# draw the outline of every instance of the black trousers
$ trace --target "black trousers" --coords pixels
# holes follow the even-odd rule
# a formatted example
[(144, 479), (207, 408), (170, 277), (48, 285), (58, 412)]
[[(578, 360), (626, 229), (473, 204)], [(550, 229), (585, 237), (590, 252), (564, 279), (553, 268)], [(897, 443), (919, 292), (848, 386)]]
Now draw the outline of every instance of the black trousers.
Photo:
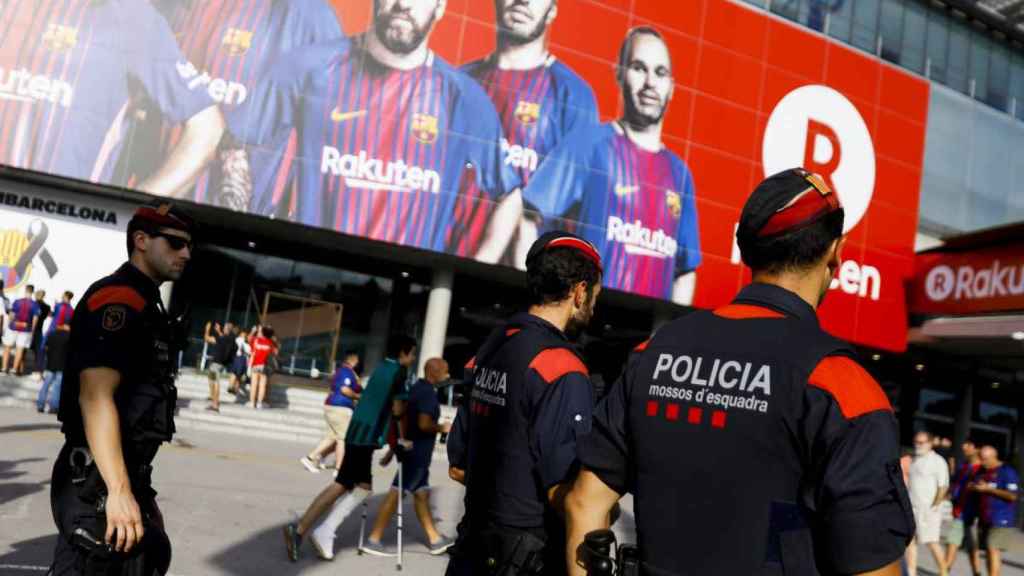
[[(461, 524), (459, 537), (450, 554), (450, 559), (445, 576), (532, 576), (540, 573), (546, 576), (563, 576), (566, 572), (565, 547), (565, 533), (558, 526), (525, 530), (496, 526), (492, 525), (480, 531), (463, 531)], [(531, 569), (523, 566), (521, 561), (528, 555), (528, 551), (534, 551), (542, 560), (542, 567)], [(488, 562), (488, 558), (495, 558), (497, 562), (494, 566)], [(474, 533), (470, 537), (467, 532)]]
[[(151, 576), (165, 573), (170, 561), (170, 544), (165, 533), (161, 515), (155, 501), (155, 493), (147, 482), (132, 482), (133, 493), (142, 512), (145, 535), (130, 554), (111, 553), (105, 554), (92, 551), (83, 546), (81, 532), (76, 537), (76, 530), (82, 530), (101, 542), (106, 530), (105, 514), (97, 509), (94, 492), (72, 482), (73, 475), (69, 460), (71, 449), (66, 445), (60, 453), (54, 467), (51, 484), (51, 509), (59, 533), (49, 574), (56, 576)], [(98, 475), (94, 468), (90, 473)]]

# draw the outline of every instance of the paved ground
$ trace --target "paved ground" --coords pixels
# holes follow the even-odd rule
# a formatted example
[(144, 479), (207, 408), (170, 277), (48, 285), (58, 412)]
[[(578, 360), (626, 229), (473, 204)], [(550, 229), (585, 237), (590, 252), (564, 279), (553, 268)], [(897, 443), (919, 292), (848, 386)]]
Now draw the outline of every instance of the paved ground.
[[(179, 433), (176, 444), (165, 448), (158, 457), (155, 481), (175, 552), (171, 573), (176, 576), (337, 574), (340, 570), (365, 576), (394, 574), (394, 560), (355, 555), (360, 519), (352, 516), (342, 527), (336, 560), (330, 563), (317, 560), (307, 544), (299, 564), (286, 561), (280, 527), (296, 513), (300, 512), (329, 479), (326, 474), (312, 475), (299, 466), (296, 460), (310, 446), (197, 431)], [(56, 540), (49, 506), (49, 479), (53, 458), (63, 441), (54, 417), (15, 408), (0, 408), (0, 574), (15, 576), (45, 573)], [(462, 488), (447, 479), (444, 462), (436, 462), (430, 477), (435, 486), (433, 501), (434, 514), (441, 532), (452, 535), (461, 511)], [(423, 543), (424, 537), (410, 506), (405, 507), (406, 538), (405, 573), (420, 575), (442, 575), (447, 558), (429, 556)], [(617, 527), (621, 537), (632, 538), (631, 503), (623, 501), (625, 512)], [(1007, 576), (1024, 576), (1024, 555), (1016, 553), (1002, 572)], [(393, 468), (375, 470), (375, 491), (382, 495), (393, 473)], [(966, 562), (962, 559), (954, 572), (956, 576), (968, 574)], [(934, 574), (930, 561), (924, 559), (921, 574)], [(370, 517), (375, 513), (379, 497), (370, 498)], [(394, 546), (393, 529), (384, 543)]]

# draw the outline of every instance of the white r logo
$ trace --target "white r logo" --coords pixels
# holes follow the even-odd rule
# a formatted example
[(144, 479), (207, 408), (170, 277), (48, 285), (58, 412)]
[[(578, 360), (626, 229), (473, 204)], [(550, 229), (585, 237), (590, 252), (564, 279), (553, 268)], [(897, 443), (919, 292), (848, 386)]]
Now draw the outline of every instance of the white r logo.
[(953, 271), (949, 266), (943, 265), (939, 265), (928, 272), (925, 281), (925, 288), (927, 296), (930, 300), (938, 302), (947, 299), (953, 292), (955, 285), (955, 275)]

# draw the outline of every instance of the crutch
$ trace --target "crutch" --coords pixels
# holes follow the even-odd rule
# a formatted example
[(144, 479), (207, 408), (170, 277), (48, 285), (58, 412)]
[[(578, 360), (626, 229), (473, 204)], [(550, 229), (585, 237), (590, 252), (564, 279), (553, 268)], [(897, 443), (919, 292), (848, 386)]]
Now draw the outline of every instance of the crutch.
[(403, 476), (403, 459), (398, 460), (398, 496), (397, 519), (397, 560), (396, 571), (402, 571), (403, 551), (403, 495), (404, 491)]
[(364, 536), (368, 513), (368, 502), (369, 498), (363, 500), (362, 507), (362, 513), (358, 544), (357, 551), (357, 555), (363, 555)]

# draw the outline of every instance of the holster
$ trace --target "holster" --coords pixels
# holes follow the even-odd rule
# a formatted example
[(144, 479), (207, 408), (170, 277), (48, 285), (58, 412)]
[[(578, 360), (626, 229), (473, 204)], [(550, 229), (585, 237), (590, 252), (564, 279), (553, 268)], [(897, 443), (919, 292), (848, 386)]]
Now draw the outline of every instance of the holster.
[(482, 531), (479, 537), (483, 549), (486, 573), (495, 576), (517, 576), (540, 575), (544, 573), (544, 561), (546, 542), (528, 531), (502, 527), (491, 527)]

